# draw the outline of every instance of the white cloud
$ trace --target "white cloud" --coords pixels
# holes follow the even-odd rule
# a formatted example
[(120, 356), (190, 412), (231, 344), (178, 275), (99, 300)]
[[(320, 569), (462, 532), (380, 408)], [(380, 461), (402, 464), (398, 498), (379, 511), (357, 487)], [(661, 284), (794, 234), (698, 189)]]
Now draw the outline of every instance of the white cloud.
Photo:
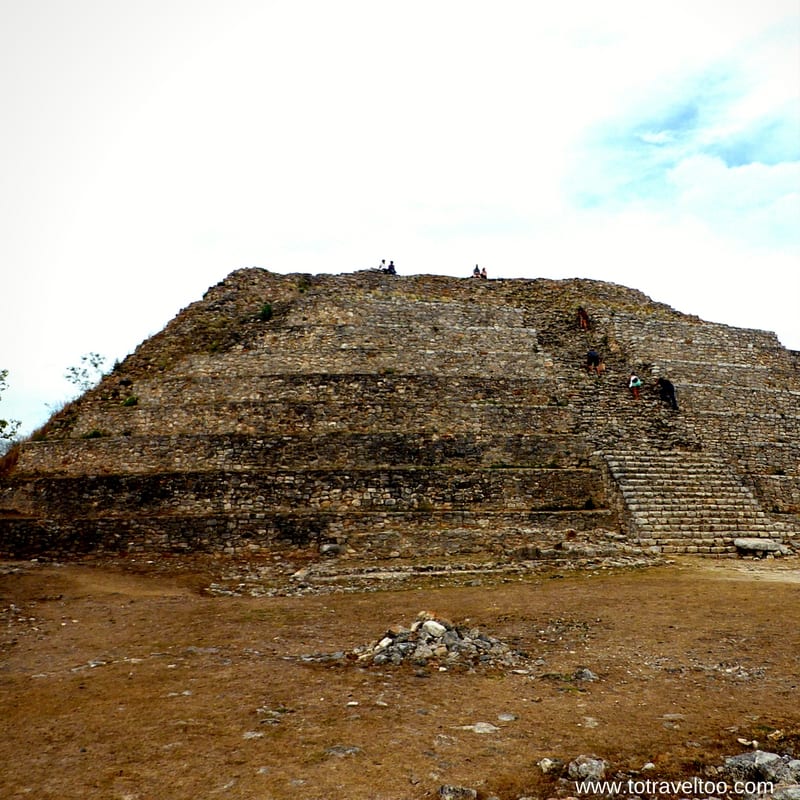
[[(779, 164), (772, 166), (756, 162), (737, 167), (728, 167), (720, 158), (698, 155), (683, 160), (668, 172), (668, 180), (676, 187), (678, 206), (683, 213), (691, 214), (715, 223), (727, 225), (733, 223), (741, 225), (756, 239), (762, 233), (766, 242), (784, 243), (788, 246), (800, 247), (798, 224), (800, 217), (800, 161)], [(738, 230), (735, 235), (740, 236), (746, 231)]]

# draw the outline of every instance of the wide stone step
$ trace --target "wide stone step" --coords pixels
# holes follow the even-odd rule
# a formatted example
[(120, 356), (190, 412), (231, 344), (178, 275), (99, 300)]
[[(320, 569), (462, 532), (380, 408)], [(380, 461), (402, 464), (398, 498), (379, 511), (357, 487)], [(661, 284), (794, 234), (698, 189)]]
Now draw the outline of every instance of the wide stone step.
[[(645, 327), (639, 316), (621, 311), (614, 315), (612, 322), (617, 335), (630, 342), (651, 341), (657, 345), (662, 343), (667, 347), (672, 343), (684, 353), (688, 346), (692, 353), (703, 352), (726, 353), (729, 359), (732, 351), (736, 352), (740, 349), (742, 335), (745, 335), (749, 347), (754, 351), (768, 354), (773, 353), (785, 360), (785, 353), (774, 332), (736, 328), (719, 324), (709, 325), (696, 319), (690, 320), (683, 318), (649, 318)], [(651, 352), (658, 352), (657, 346)]]
[(718, 511), (711, 511), (705, 514), (698, 510), (697, 512), (688, 512), (682, 513), (678, 511), (672, 512), (656, 511), (641, 513), (636, 513), (637, 522), (641, 525), (649, 524), (688, 525), (698, 524), (703, 525), (733, 525), (745, 523), (752, 525), (758, 525), (765, 526), (771, 524), (767, 516), (747, 513), (735, 513), (723, 514)]
[(800, 392), (792, 392), (778, 386), (774, 387), (759, 386), (755, 387), (725, 386), (725, 392), (720, 392), (718, 384), (693, 383), (684, 380), (680, 387), (681, 397), (691, 402), (694, 412), (701, 416), (716, 415), (727, 416), (740, 425), (748, 418), (756, 423), (755, 428), (747, 427), (748, 432), (758, 431), (758, 420), (762, 419), (772, 425), (785, 426), (795, 429), (800, 419)]
[(275, 548), (284, 553), (287, 547), (314, 547), (333, 555), (352, 550), (361, 555), (378, 557), (481, 553), (507, 554), (523, 548), (549, 545), (555, 547), (578, 532), (593, 534), (600, 540), (619, 540), (617, 516), (608, 509), (587, 511), (379, 511), (352, 511), (342, 515), (328, 512), (279, 512), (268, 514), (149, 515), (142, 512), (128, 517), (96, 517), (50, 518), (0, 517), (0, 556), (14, 558), (89, 552), (127, 552), (257, 550)]
[(539, 350), (535, 331), (525, 329), (502, 331), (470, 330), (419, 335), (411, 330), (400, 336), (397, 332), (370, 337), (369, 332), (325, 326), (296, 333), (278, 330), (265, 333), (257, 348), (239, 352), (226, 352), (222, 358), (213, 353), (189, 355), (174, 366), (173, 375), (214, 375), (223, 370), (232, 377), (254, 377), (266, 372), (311, 373), (328, 372), (350, 374), (388, 370), (446, 375), (509, 376), (525, 377), (532, 374), (545, 375), (553, 369), (552, 358)]
[(673, 497), (682, 495), (709, 498), (718, 497), (720, 492), (730, 496), (747, 496), (747, 490), (743, 487), (720, 480), (665, 480), (661, 477), (654, 476), (651, 481), (644, 477), (638, 477), (634, 480), (625, 477), (625, 491), (633, 496)]
[(659, 370), (672, 376), (677, 389), (687, 384), (702, 385), (714, 387), (732, 385), (749, 388), (757, 391), (770, 386), (778, 387), (777, 380), (769, 366), (765, 365), (726, 363), (716, 363), (705, 361), (694, 361), (662, 359), (658, 365)]
[(666, 544), (663, 542), (656, 542), (655, 545), (661, 552), (668, 555), (675, 554), (697, 555), (706, 556), (713, 558), (723, 558), (728, 557), (733, 559), (736, 555), (736, 549), (733, 544), (713, 545), (709, 545), (697, 542), (674, 544)]
[[(666, 512), (670, 513), (674, 510), (685, 511), (731, 512), (745, 510), (754, 512), (759, 511), (759, 507), (749, 495), (737, 494), (732, 493), (726, 496), (717, 493), (712, 495), (701, 495), (677, 494), (673, 497), (654, 494), (647, 497), (628, 491), (622, 495), (628, 500), (627, 504), (630, 509), (639, 513), (647, 513), (651, 511)], [(733, 508), (732, 503), (736, 504)]]
[(232, 376), (221, 366), (214, 374), (174, 377), (168, 375), (155, 379), (138, 379), (125, 391), (137, 396), (140, 405), (171, 403), (189, 396), (193, 403), (237, 403), (275, 401), (307, 403), (336, 402), (361, 406), (396, 404), (413, 401), (426, 406), (445, 402), (466, 405), (482, 402), (541, 404), (549, 402), (555, 387), (554, 379), (539, 375), (532, 375), (521, 378), (469, 376), (438, 376), (412, 371), (408, 373), (357, 373), (339, 374), (321, 373), (285, 374), (265, 371), (256, 376), (257, 380)]
[(698, 533), (708, 532), (712, 534), (720, 532), (737, 531), (759, 531), (764, 533), (777, 532), (775, 526), (754, 524), (743, 521), (739, 524), (725, 523), (710, 521), (706, 524), (692, 523), (681, 524), (677, 523), (653, 523), (649, 524), (645, 521), (637, 520), (638, 530), (643, 533), (648, 532), (655, 534), (669, 532), (674, 532), (686, 536), (693, 536)]
[(290, 402), (274, 401), (205, 405), (179, 405), (172, 407), (166, 417), (162, 407), (124, 407), (88, 409), (68, 430), (68, 435), (75, 438), (114, 435), (137, 436), (160, 435), (191, 435), (199, 430), (212, 435), (240, 433), (252, 436), (304, 432), (311, 434), (341, 431), (368, 433), (372, 431), (420, 431), (441, 429), (445, 424), (447, 433), (479, 432), (498, 430), (510, 433), (524, 433), (533, 430), (546, 430), (550, 432), (570, 432), (574, 427), (574, 413), (571, 409), (553, 404), (498, 404), (490, 402), (467, 404), (442, 398), (440, 402), (428, 405), (411, 399), (386, 405), (372, 406), (340, 402)]
[(721, 478), (715, 479), (665, 479), (661, 476), (655, 476), (651, 479), (641, 476), (634, 479), (619, 476), (625, 483), (625, 490), (632, 495), (641, 496), (680, 496), (681, 494), (706, 498), (718, 496), (720, 492), (733, 496), (748, 496), (748, 490), (740, 484), (736, 484)]
[(444, 436), (427, 433), (382, 432), (366, 433), (341, 432), (313, 435), (291, 434), (250, 436), (242, 434), (191, 434), (143, 437), (101, 437), (88, 441), (75, 438), (51, 441), (29, 442), (22, 445), (16, 469), (17, 476), (36, 474), (74, 475), (110, 473), (129, 474), (230, 471), (246, 472), (269, 469), (367, 469), (435, 466), (500, 468), (515, 467), (546, 469), (588, 467), (587, 447), (578, 437), (544, 434), (455, 434)]
[[(399, 328), (404, 330), (421, 328), (455, 330), (472, 328), (486, 330), (529, 327), (524, 323), (525, 313), (520, 309), (509, 306), (485, 305), (478, 303), (448, 302), (440, 300), (417, 299), (412, 303), (397, 299), (368, 296), (361, 296), (356, 304), (349, 296), (346, 301), (335, 297), (327, 298), (324, 306), (317, 304), (312, 311), (318, 325), (345, 326), (357, 326), (361, 329), (368, 328)], [(301, 330), (308, 327), (309, 309), (302, 303), (290, 309), (288, 313), (279, 320), (277, 327)]]
[(507, 469), (390, 468), (384, 469), (308, 470), (274, 470), (254, 472), (168, 473), (141, 475), (96, 475), (80, 477), (47, 477), (15, 480), (0, 496), (0, 511), (63, 518), (91, 515), (123, 517), (134, 514), (174, 513), (183, 515), (225, 513), (237, 514), (260, 513), (265, 515), (301, 509), (342, 513), (357, 510), (425, 511), (476, 510), (576, 510), (603, 506), (603, 498), (598, 494), (599, 477), (593, 469)]

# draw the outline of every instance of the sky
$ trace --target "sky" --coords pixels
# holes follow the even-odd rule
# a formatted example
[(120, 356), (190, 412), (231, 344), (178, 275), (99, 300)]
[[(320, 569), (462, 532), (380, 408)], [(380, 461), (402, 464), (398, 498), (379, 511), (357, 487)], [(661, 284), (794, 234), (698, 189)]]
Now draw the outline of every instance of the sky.
[(18, 419), (27, 434), (77, 392), (64, 374), (87, 353), (101, 353), (110, 367), (236, 268), (261, 267), (282, 273), (347, 273), (393, 259), (400, 274), (468, 275), (478, 262), (492, 278), (593, 278), (639, 289), (655, 300), (712, 322), (775, 331), (784, 346), (800, 351), (800, 0), (673, 0), (669, 3), (581, 0), (547, 3), (528, 0), (410, 0), (392, 4), (378, 0), (0, 0), (0, 368), (9, 371), (0, 417)]

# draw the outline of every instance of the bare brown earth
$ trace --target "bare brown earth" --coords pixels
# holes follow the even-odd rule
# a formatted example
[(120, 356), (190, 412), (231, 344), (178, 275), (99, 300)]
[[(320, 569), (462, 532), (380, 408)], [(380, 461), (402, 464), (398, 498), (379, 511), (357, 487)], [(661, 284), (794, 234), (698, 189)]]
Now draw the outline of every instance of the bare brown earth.
[[(736, 740), (758, 740), (760, 748), (800, 756), (800, 568), (797, 561), (680, 561), (654, 568), (479, 577), (457, 583), (445, 577), (382, 582), (379, 587), (252, 597), (252, 586), (237, 586), (236, 576), (245, 566), (227, 560), (168, 559), (60, 564), (0, 563), (0, 798), (139, 800), (192, 798), (411, 799), (434, 797), (442, 784), (472, 787), (484, 798), (549, 797), (576, 793), (572, 783), (542, 773), (536, 762), (545, 757), (568, 760), (589, 752), (610, 761), (612, 772), (637, 775), (647, 761), (655, 764), (648, 777), (692, 777), (749, 747)], [(440, 670), (439, 665), (383, 667), (303, 662), (302, 655), (346, 650), (377, 640), (392, 623), (409, 624), (422, 609), (480, 629), (529, 654), (525, 673), (508, 669)], [(488, 735), (467, 728), (479, 721), (499, 728)], [(573, 676), (584, 666), (600, 678), (582, 682)], [(260, 573), (273, 592), (283, 578)], [(208, 593), (212, 583), (244, 596)]]

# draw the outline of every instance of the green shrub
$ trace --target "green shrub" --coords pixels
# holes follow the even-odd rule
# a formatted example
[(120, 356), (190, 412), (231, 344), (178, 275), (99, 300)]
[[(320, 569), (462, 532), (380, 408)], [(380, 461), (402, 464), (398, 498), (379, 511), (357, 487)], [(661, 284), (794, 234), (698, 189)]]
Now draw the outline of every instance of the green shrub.
[(260, 321), (266, 322), (272, 319), (273, 315), (273, 309), (271, 303), (265, 302), (261, 308), (257, 316)]
[(130, 407), (138, 405), (138, 397), (134, 395), (131, 395), (124, 400), (122, 404), (125, 407)]

